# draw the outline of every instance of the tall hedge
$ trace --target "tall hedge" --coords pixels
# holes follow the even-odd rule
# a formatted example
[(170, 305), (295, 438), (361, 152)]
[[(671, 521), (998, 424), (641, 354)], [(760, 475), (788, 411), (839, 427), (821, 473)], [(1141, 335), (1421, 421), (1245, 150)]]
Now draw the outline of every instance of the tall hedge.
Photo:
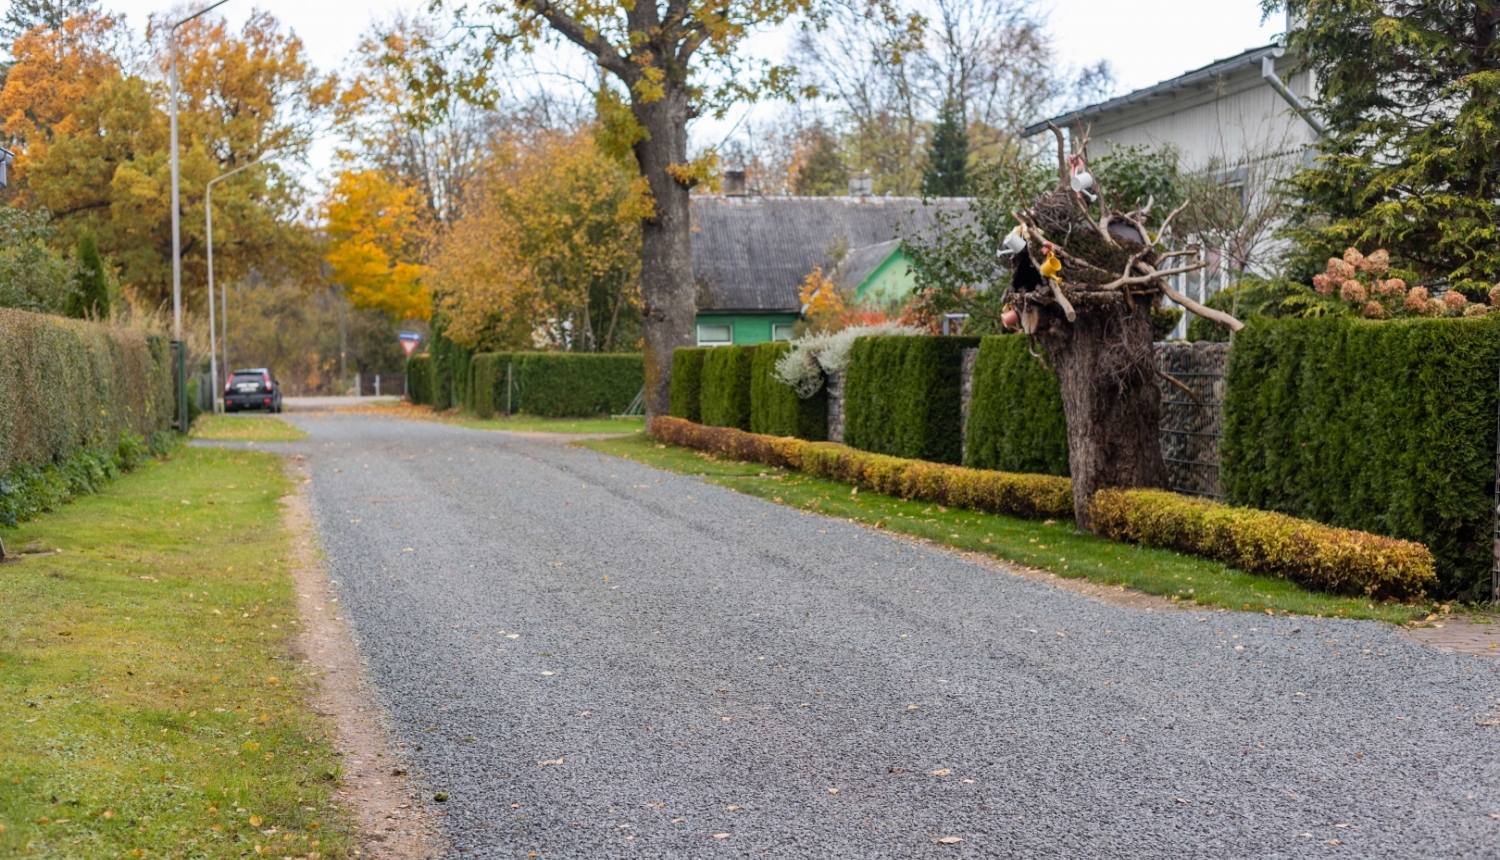
[(703, 361), (700, 395), (702, 423), (710, 426), (731, 427), (744, 430), (749, 429), (751, 402), (751, 365), (756, 346), (722, 346), (710, 349)]
[(674, 349), (670, 390), (670, 412), (672, 416), (695, 422), (701, 422), (701, 384), (704, 359), (710, 347), (692, 347)]
[(783, 342), (770, 342), (757, 345), (751, 361), (751, 395), (750, 432), (778, 436), (789, 436), (812, 441), (822, 441), (827, 439), (827, 387), (820, 388), (817, 394), (807, 399), (800, 398), (794, 389), (777, 378), (774, 373), (777, 361), (791, 350), (790, 344)]
[(1030, 354), (1025, 336), (1007, 335), (982, 338), (975, 364), (967, 431), (967, 466), (1011, 472), (1066, 476), (1070, 474), (1065, 416), (1058, 383), (1052, 370)]
[(431, 371), (432, 383), (431, 404), (441, 411), (467, 404), (470, 399), (470, 386), (469, 375), (472, 350), (444, 336), (442, 320), (434, 320), (433, 331), (428, 350), (432, 358)]
[(1441, 597), (1487, 599), (1491, 565), (1497, 405), (1497, 370), (1500, 366), (1500, 315), (1473, 319), (1418, 319), (1378, 322), (1340, 318), (1293, 320), (1253, 319), (1237, 336), (1228, 361), (1221, 475), (1230, 502), (1426, 544), (1436, 560)]
[(845, 374), (845, 442), (852, 447), (893, 456), (954, 464), (961, 461), (961, 378), (962, 350), (977, 346), (978, 338), (930, 336), (882, 336), (856, 339)]
[(166, 444), (175, 408), (170, 346), (162, 339), (118, 327), (0, 308), (0, 521), (11, 524), (76, 494), (96, 489), (120, 467), (129, 467), (145, 447)]
[(507, 367), (513, 386), (510, 403), (513, 412), (544, 417), (589, 417), (622, 413), (629, 407), (644, 386), (644, 368), (642, 356), (638, 354), (517, 352), (478, 354), (471, 361), (471, 392), (464, 404), (484, 418), (506, 409)]
[(407, 363), (407, 386), (408, 398), (412, 404), (433, 405), (432, 357), (425, 353), (410, 356)]

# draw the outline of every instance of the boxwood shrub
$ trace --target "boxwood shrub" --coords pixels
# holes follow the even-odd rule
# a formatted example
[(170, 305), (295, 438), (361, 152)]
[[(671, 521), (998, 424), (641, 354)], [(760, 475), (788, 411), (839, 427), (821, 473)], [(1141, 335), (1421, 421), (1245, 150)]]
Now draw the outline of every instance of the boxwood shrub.
[(1058, 382), (1052, 370), (1031, 355), (1024, 335), (1003, 335), (982, 338), (975, 365), (967, 430), (966, 465), (984, 469), (1065, 476), (1070, 475), (1066, 423)]
[(672, 416), (695, 422), (701, 422), (701, 384), (704, 359), (709, 349), (705, 347), (677, 348), (673, 353), (672, 374), (670, 384), (670, 412)]
[(961, 461), (961, 350), (978, 346), (978, 338), (926, 336), (882, 336), (858, 338), (853, 346), (845, 377), (845, 441), (852, 447), (893, 456), (954, 464)]
[(1496, 376), (1500, 361), (1500, 314), (1478, 318), (1370, 321), (1341, 318), (1293, 320), (1252, 319), (1236, 336), (1226, 371), (1225, 429), (1221, 447), (1223, 485), (1229, 502), (1422, 543), (1432, 551), (1439, 580), (1433, 591), (1444, 598), (1487, 599), (1491, 565), (1497, 405)]
[(712, 426), (731, 427), (748, 431), (750, 418), (752, 357), (756, 346), (721, 346), (710, 349), (704, 359), (701, 381), (700, 398), (702, 423)]
[(828, 420), (826, 387), (820, 388), (817, 394), (807, 399), (800, 398), (795, 390), (774, 376), (776, 362), (791, 350), (790, 344), (783, 342), (769, 342), (757, 345), (751, 363), (751, 404), (749, 429), (753, 432), (775, 436), (787, 436), (816, 441), (826, 440)]
[(164, 450), (173, 438), (170, 429), (176, 405), (170, 348), (163, 339), (118, 327), (0, 308), (0, 522), (12, 525), (81, 493), (96, 490), (149, 449)]

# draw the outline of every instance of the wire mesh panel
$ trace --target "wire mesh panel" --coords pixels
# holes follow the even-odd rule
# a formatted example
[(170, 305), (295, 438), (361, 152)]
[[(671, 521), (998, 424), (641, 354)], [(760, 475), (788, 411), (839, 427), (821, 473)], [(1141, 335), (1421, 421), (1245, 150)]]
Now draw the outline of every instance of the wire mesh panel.
[(1158, 367), (1164, 375), (1158, 381), (1162, 396), (1162, 406), (1159, 439), (1167, 469), (1171, 489), (1180, 493), (1222, 499), (1223, 493), (1220, 478), (1219, 442), (1222, 435), (1225, 366), (1229, 347), (1228, 343), (1157, 343), (1155, 347)]

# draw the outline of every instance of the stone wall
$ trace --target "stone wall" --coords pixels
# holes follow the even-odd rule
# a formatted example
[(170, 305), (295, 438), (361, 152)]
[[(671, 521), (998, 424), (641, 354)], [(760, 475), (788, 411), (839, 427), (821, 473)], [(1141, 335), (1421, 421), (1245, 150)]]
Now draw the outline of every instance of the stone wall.
[(961, 369), (961, 462), (967, 463), (967, 426), (971, 401), (973, 393), (973, 379), (978, 352), (977, 348), (962, 350)]
[(1228, 343), (1194, 343), (1173, 342), (1154, 344), (1159, 371), (1171, 377), (1158, 379), (1162, 397), (1162, 411), (1159, 437), (1171, 489), (1178, 492), (1221, 499), (1219, 444), (1223, 426), (1224, 376), (1229, 347)]
[(825, 384), (828, 394), (828, 441), (842, 443), (844, 439), (844, 391), (843, 387), (844, 373), (828, 374)]

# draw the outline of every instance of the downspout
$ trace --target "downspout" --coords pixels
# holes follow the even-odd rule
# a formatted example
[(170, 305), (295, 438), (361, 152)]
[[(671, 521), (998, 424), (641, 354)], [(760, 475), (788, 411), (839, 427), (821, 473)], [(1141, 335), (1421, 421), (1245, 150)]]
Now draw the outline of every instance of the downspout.
[(1287, 87), (1275, 72), (1275, 59), (1285, 54), (1285, 48), (1276, 46), (1271, 53), (1262, 58), (1262, 77), (1291, 107), (1294, 111), (1306, 121), (1320, 137), (1327, 137), (1326, 129), (1307, 104)]

